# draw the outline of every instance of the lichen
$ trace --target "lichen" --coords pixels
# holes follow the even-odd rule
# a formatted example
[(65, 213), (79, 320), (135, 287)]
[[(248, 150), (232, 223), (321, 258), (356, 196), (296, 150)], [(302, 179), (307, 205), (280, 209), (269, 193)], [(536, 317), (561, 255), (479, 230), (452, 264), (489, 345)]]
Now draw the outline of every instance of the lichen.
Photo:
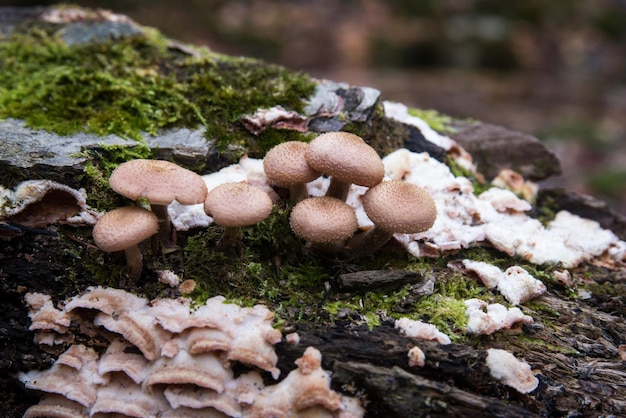
[(277, 141), (269, 135), (255, 137), (237, 123), (239, 118), (260, 108), (280, 105), (287, 109), (302, 111), (305, 99), (313, 93), (315, 84), (309, 76), (249, 58), (228, 57), (203, 49), (192, 57), (170, 48), (166, 39), (157, 32), (145, 30), (141, 34), (95, 43), (67, 45), (60, 37), (54, 24), (46, 28), (34, 28), (24, 33), (16, 33), (0, 40), (0, 118), (12, 117), (24, 120), (28, 126), (67, 135), (83, 131), (104, 135), (110, 134), (140, 140), (145, 133), (154, 134), (163, 128), (205, 126), (207, 139), (214, 141), (218, 151), (226, 151), (239, 144), (244, 150), (260, 153), (268, 149)]

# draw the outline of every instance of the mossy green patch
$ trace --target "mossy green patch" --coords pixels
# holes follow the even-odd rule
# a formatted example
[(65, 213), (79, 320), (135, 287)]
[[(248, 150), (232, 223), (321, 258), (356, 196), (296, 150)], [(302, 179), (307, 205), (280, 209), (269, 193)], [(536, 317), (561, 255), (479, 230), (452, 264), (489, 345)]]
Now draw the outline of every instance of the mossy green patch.
[(252, 59), (228, 57), (205, 50), (197, 50), (198, 56), (191, 57), (167, 46), (168, 41), (155, 31), (146, 31), (142, 34), (96, 43), (66, 45), (52, 26), (45, 29), (37, 28), (18, 34), (12, 34), (0, 40), (0, 118), (12, 117), (25, 120), (28, 126), (67, 135), (82, 131), (103, 135), (113, 134), (138, 140), (146, 133), (155, 134), (162, 128), (205, 126), (207, 138), (214, 141), (218, 150), (225, 151), (239, 144), (246, 151), (253, 141), (253, 152), (262, 153), (277, 141), (274, 137), (266, 144), (261, 137), (255, 137), (238, 124), (239, 118), (258, 109), (278, 105), (301, 112), (305, 99), (314, 92), (315, 84), (309, 76)]
[(189, 238), (184, 248), (184, 267), (186, 278), (194, 279), (198, 287), (192, 296), (199, 301), (220, 294), (244, 304), (264, 303), (276, 309), (280, 315), (294, 316), (294, 312), (286, 312), (298, 306), (304, 311), (306, 306), (314, 306), (322, 300), (325, 291), (324, 282), (329, 280), (329, 272), (320, 259), (302, 252), (303, 242), (298, 239), (289, 231), (288, 220), (289, 208), (275, 208), (271, 215), (263, 222), (242, 230), (241, 245), (235, 248), (221, 248), (216, 245), (222, 232), (221, 228), (212, 226), (206, 231)]
[(429, 127), (438, 132), (443, 133), (453, 133), (457, 130), (451, 125), (453, 121), (452, 117), (438, 112), (436, 110), (428, 109), (409, 108), (408, 113), (413, 116), (417, 117), (421, 119), (429, 125)]

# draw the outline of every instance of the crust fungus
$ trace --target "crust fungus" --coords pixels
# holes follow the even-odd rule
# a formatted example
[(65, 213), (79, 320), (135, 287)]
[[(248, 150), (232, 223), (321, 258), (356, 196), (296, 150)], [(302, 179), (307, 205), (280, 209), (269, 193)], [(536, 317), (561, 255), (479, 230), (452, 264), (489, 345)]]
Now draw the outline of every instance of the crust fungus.
[(90, 416), (98, 416), (99, 413), (106, 414), (120, 414), (115, 416), (140, 418), (149, 417), (155, 417), (159, 416), (161, 411), (170, 409), (165, 398), (161, 395), (155, 395), (143, 390), (142, 386), (123, 376), (119, 376), (100, 388), (99, 387), (97, 398), (90, 411)]
[(355, 256), (361, 256), (373, 253), (382, 247), (396, 233), (403, 233), (407, 234), (423, 232), (429, 229), (434, 223), (437, 215), (437, 211), (434, 200), (426, 190), (418, 186), (400, 181), (385, 181), (371, 188), (365, 193), (363, 200), (363, 206), (367, 215), (375, 225), (364, 233), (356, 236), (348, 242), (347, 246)]
[(114, 339), (100, 359), (98, 366), (98, 373), (103, 376), (115, 372), (122, 372), (128, 376), (134, 382), (138, 384), (142, 382), (147, 376), (149, 361), (141, 354), (130, 351), (133, 346), (119, 339)]
[(342, 400), (340, 395), (330, 389), (330, 377), (321, 367), (321, 353), (313, 347), (308, 347), (302, 357), (296, 361), (298, 368), (294, 370), (282, 381), (278, 384), (264, 389), (251, 407), (246, 412), (248, 416), (261, 417), (277, 417), (290, 416), (301, 413), (306, 414), (307, 410), (315, 408), (315, 416), (333, 416), (332, 412), (338, 411), (342, 405)]
[(351, 184), (371, 187), (381, 182), (385, 171), (383, 163), (376, 151), (358, 136), (347, 132), (329, 132), (320, 135), (310, 142), (306, 155), (307, 162), (315, 170), (330, 176), (331, 180), (326, 196), (334, 197), (345, 202)]
[(503, 305), (497, 303), (491, 304), (478, 299), (469, 299), (464, 302), (467, 308), (466, 312), (469, 318), (467, 328), (467, 332), (474, 334), (484, 334), (488, 335), (503, 329), (511, 329), (516, 326), (518, 327), (525, 323), (533, 323), (533, 318), (525, 314), (518, 308), (508, 308)]
[(66, 398), (60, 395), (48, 394), (39, 403), (29, 408), (24, 414), (22, 418), (83, 418), (89, 416), (89, 409), (79, 403)]
[[(94, 319), (106, 318), (115, 321), (124, 316), (122, 323), (141, 322), (144, 330), (152, 334), (157, 343), (156, 357), (150, 358), (145, 350), (135, 350), (132, 333), (119, 333), (122, 337), (98, 330), (111, 343), (100, 357), (93, 349), (80, 345), (71, 346), (49, 370), (25, 372), (19, 376), (27, 387), (49, 393), (42, 402), (27, 409), (25, 417), (71, 418), (107, 414), (131, 417), (159, 416), (164, 417), (257, 417), (274, 416), (361, 417), (365, 413), (356, 399), (344, 397), (330, 389), (330, 376), (321, 367), (321, 353), (310, 347), (296, 363), (299, 369), (292, 371), (281, 383), (265, 386), (261, 371), (253, 370), (242, 373), (236, 378), (232, 365), (236, 360), (269, 372), (278, 378), (277, 357), (272, 348), (281, 338), (281, 333), (271, 327), (272, 312), (261, 306), (246, 308), (224, 303), (224, 297), (211, 298), (203, 307), (192, 310), (190, 301), (181, 299), (161, 299), (150, 302), (117, 289), (95, 288), (65, 304), (66, 311), (82, 330), (89, 327), (93, 315), (83, 315), (80, 308), (100, 310)], [(202, 330), (220, 332), (224, 343), (218, 348), (205, 346), (192, 351), (191, 335)], [(31, 306), (33, 318), (37, 316), (37, 309), (49, 309), (45, 298), (33, 294)]]
[(276, 146), (269, 150), (263, 159), (263, 167), (268, 180), (275, 185), (288, 188), (290, 193), (290, 202), (296, 203), (308, 197), (306, 183), (316, 179), (321, 175), (318, 171), (314, 170), (307, 162), (305, 155), (309, 147), (307, 143), (296, 141), (287, 141)]
[(231, 370), (225, 368), (219, 358), (215, 353), (204, 353), (192, 355), (184, 350), (179, 350), (177, 354), (172, 358), (162, 357), (156, 360), (149, 374), (144, 383), (148, 387), (159, 384), (178, 385), (191, 384), (197, 386), (211, 389), (218, 393), (222, 392), (226, 383), (234, 378)]
[(489, 368), (491, 376), (504, 384), (513, 388), (522, 393), (529, 393), (536, 389), (539, 382), (532, 372), (530, 365), (524, 361), (516, 359), (510, 352), (500, 349), (489, 348), (487, 351), (486, 363)]
[(267, 218), (271, 212), (273, 204), (267, 193), (258, 188), (242, 182), (243, 183), (227, 183), (219, 185), (209, 192), (204, 203), (205, 212), (213, 218), (214, 222), (224, 228), (224, 232), (218, 244), (223, 247), (234, 247), (239, 237), (240, 228), (258, 223)]
[(450, 338), (445, 334), (438, 330), (437, 326), (420, 321), (412, 320), (406, 317), (403, 317), (395, 321), (395, 328), (399, 328), (403, 334), (409, 337), (427, 341), (435, 341), (440, 344), (451, 344)]
[(518, 305), (541, 295), (546, 292), (547, 288), (543, 283), (532, 276), (524, 269), (518, 266), (512, 266), (503, 272), (498, 267), (485, 262), (470, 260), (466, 259), (461, 262), (466, 272), (472, 272), (476, 274), (486, 287), (491, 288), (496, 288), (512, 305)]
[(171, 228), (167, 210), (167, 206), (174, 201), (184, 205), (190, 205), (202, 203), (205, 199), (207, 194), (207, 187), (201, 176), (189, 170), (168, 161), (161, 160), (135, 159), (121, 164), (114, 170), (110, 177), (109, 182), (111, 189), (124, 196), (134, 200), (144, 198), (150, 202), (152, 210), (157, 216), (159, 220), (159, 235), (163, 243), (168, 243)]
[(93, 225), (96, 220), (96, 213), (88, 207), (86, 201), (86, 193), (84, 189), (77, 190), (63, 184), (50, 180), (28, 180), (18, 184), (14, 192), (0, 187), (0, 219), (28, 227), (43, 227), (56, 222), (78, 225)]
[(358, 227), (357, 217), (353, 208), (337, 198), (328, 196), (315, 197), (308, 198), (298, 203), (292, 210), (290, 217), (290, 226), (292, 230), (297, 236), (315, 244), (326, 245), (327, 249), (332, 250), (333, 245), (342, 247), (345, 240), (352, 236)]
[(30, 310), (29, 315), (31, 323), (28, 329), (32, 331), (37, 330), (53, 331), (63, 335), (71, 324), (71, 317), (65, 312), (54, 307), (50, 296), (38, 293), (26, 293), (25, 300)]
[(154, 213), (138, 207), (124, 207), (112, 210), (101, 217), (97, 222), (93, 229), (93, 238), (97, 246), (103, 251), (108, 252), (124, 251), (126, 256), (128, 275), (132, 278), (138, 278), (141, 274), (143, 267), (143, 256), (138, 246), (138, 244), (155, 234), (158, 229), (158, 220)]
[(94, 350), (81, 345), (74, 345), (59, 357), (57, 361), (50, 369), (43, 371), (31, 371), (27, 373), (22, 373), (18, 376), (27, 388), (39, 390), (45, 392), (58, 394), (85, 407), (90, 407), (95, 402), (97, 395), (97, 385), (106, 381), (97, 373), (97, 362), (98, 357)]

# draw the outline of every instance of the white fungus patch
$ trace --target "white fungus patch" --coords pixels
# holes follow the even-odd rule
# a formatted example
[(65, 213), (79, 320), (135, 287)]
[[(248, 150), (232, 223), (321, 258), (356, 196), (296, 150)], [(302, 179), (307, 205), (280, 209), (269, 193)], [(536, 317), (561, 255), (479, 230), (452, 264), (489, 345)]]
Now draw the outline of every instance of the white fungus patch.
[(400, 329), (401, 332), (408, 337), (415, 338), (427, 341), (434, 341), (440, 344), (451, 344), (451, 341), (448, 335), (438, 330), (437, 326), (420, 321), (408, 319), (406, 316), (395, 321), (395, 328)]
[(495, 266), (485, 262), (469, 260), (466, 259), (461, 262), (466, 271), (475, 273), (487, 288), (496, 288), (512, 305), (518, 305), (541, 295), (546, 292), (547, 288), (542, 282), (531, 275), (524, 269), (518, 266), (512, 266), (504, 271)]
[(409, 113), (409, 108), (404, 104), (396, 102), (384, 101), (383, 106), (386, 117), (418, 128), (426, 140), (427, 140), (446, 150), (450, 150), (456, 144), (453, 140), (446, 136), (441, 135), (434, 130), (422, 119)]
[(171, 287), (177, 287), (180, 283), (181, 279), (178, 275), (173, 272), (169, 270), (157, 270), (156, 272), (159, 282), (167, 285)]
[(517, 359), (512, 353), (504, 350), (491, 348), (487, 350), (487, 355), (486, 362), (492, 377), (498, 380), (502, 383), (515, 389), (521, 393), (528, 393), (533, 391), (538, 385), (538, 380), (534, 375), (529, 364), (522, 360)]
[(533, 318), (524, 314), (518, 307), (508, 308), (501, 304), (490, 304), (478, 299), (469, 299), (464, 302), (467, 308), (466, 311), (469, 319), (467, 327), (467, 332), (473, 334), (484, 334), (488, 335), (500, 330), (506, 329), (510, 329), (519, 324), (533, 322)]
[(426, 358), (425, 354), (417, 345), (409, 349), (407, 356), (408, 356), (408, 365), (411, 367), (424, 367)]

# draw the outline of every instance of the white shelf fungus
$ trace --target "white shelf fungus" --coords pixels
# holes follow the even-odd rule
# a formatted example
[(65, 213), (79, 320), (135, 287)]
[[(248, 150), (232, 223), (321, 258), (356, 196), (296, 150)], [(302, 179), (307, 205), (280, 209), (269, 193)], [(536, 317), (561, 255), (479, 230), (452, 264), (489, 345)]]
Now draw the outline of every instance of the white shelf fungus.
[(487, 356), (486, 361), (492, 377), (498, 380), (502, 383), (515, 389), (521, 393), (528, 393), (533, 391), (538, 385), (538, 380), (534, 375), (529, 364), (522, 360), (518, 360), (514, 355), (509, 352), (504, 350), (491, 348), (487, 350)]
[(427, 341), (434, 341), (440, 344), (451, 344), (451, 340), (446, 334), (439, 331), (435, 325), (430, 324), (420, 321), (408, 319), (406, 316), (395, 321), (395, 328), (398, 328), (405, 336)]
[(463, 267), (468, 271), (476, 274), (486, 287), (491, 288), (496, 288), (512, 305), (518, 305), (541, 295), (546, 292), (547, 288), (542, 282), (531, 275), (524, 269), (518, 266), (511, 266), (504, 272), (497, 267), (488, 263), (480, 261), (466, 260), (462, 260)]
[(517, 325), (524, 323), (533, 323), (533, 318), (525, 314), (518, 308), (508, 308), (498, 303), (490, 304), (478, 299), (469, 299), (464, 302), (467, 308), (466, 311), (469, 319), (467, 327), (467, 332), (473, 334), (489, 334), (504, 329), (510, 329)]
[[(273, 347), (283, 336), (271, 326), (273, 313), (261, 305), (250, 308), (224, 303), (224, 297), (213, 297), (194, 311), (188, 299), (160, 299), (149, 301), (118, 289), (95, 287), (67, 302), (63, 309), (55, 308), (48, 296), (28, 293), (27, 299), (36, 332), (68, 333), (69, 319), (94, 336), (98, 333), (110, 342), (102, 356), (84, 345), (71, 345), (48, 370), (23, 373), (18, 377), (27, 387), (49, 393), (42, 401), (28, 409), (24, 417), (54, 416), (83, 417), (101, 414), (132, 417), (226, 417), (297, 416), (304, 413), (309, 416), (353, 418), (362, 417), (365, 413), (359, 402), (330, 390), (330, 375), (321, 368), (321, 353), (310, 346), (296, 363), (298, 367), (279, 383), (265, 386), (260, 372), (268, 372), (277, 380), (280, 371), (276, 366), (278, 359)], [(235, 377), (232, 366), (235, 361), (247, 365), (251, 370)], [(85, 310), (96, 312), (85, 316)], [(94, 324), (105, 329), (94, 328)]]

